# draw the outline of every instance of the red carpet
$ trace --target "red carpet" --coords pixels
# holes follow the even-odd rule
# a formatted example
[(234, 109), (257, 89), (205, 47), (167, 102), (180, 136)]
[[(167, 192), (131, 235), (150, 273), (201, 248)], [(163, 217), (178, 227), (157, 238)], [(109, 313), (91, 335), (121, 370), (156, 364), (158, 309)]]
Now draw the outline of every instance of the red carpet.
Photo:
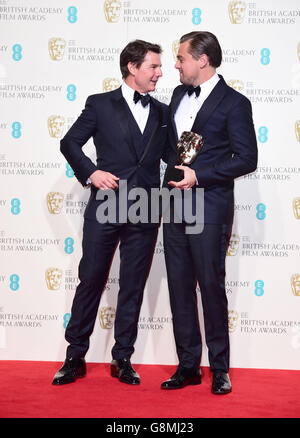
[(210, 394), (211, 376), (208, 368), (202, 368), (203, 380), (201, 385), (187, 387), (181, 390), (165, 391), (160, 389), (160, 383), (173, 373), (176, 367), (161, 365), (134, 365), (141, 377), (141, 385), (134, 387), (120, 383), (117, 379), (110, 377), (109, 364), (87, 363), (87, 376), (71, 384), (59, 387), (51, 385), (52, 378), (61, 363), (20, 361), (0, 361), (0, 382), (1, 386), (0, 405), (0, 418), (7, 418), (300, 418), (300, 371), (232, 369), (230, 373), (233, 389), (231, 394), (220, 396)]

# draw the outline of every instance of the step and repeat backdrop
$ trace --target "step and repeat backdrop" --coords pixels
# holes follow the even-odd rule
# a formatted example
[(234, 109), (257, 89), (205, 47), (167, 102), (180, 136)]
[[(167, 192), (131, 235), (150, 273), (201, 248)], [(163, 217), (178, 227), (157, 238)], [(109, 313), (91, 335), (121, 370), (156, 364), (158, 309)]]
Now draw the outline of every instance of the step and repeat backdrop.
[[(6, 360), (32, 360), (51, 361), (64, 360), (66, 345), (63, 334), (70, 317), (72, 301), (78, 281), (77, 267), (81, 257), (82, 217), (89, 195), (89, 190), (83, 189), (59, 150), (59, 142), (81, 112), (88, 94), (107, 92), (120, 86), (119, 54), (128, 41), (139, 38), (160, 44), (163, 48), (162, 63), (163, 74), (154, 97), (168, 104), (173, 90), (179, 83), (178, 73), (174, 68), (180, 35), (196, 30), (207, 30), (218, 36), (223, 52), (223, 63), (219, 70), (228, 84), (248, 97), (252, 103), (259, 151), (258, 169), (253, 173), (238, 179), (235, 186), (235, 216), (232, 235), (228, 251), (226, 285), (229, 307), (229, 326), (231, 342), (231, 367), (300, 369), (300, 37), (299, 33), (300, 11), (298, 0), (259, 0), (255, 1), (201, 0), (73, 0), (0, 0), (0, 258), (0, 357)], [(139, 321), (139, 332), (133, 363), (177, 364), (172, 330), (172, 318), (169, 303), (162, 234), (160, 230)], [(117, 252), (102, 298), (87, 360), (91, 362), (110, 362), (113, 342), (113, 328), (119, 283), (119, 256)], [(91, 139), (83, 149), (94, 161), (95, 155)], [(202, 365), (208, 365), (207, 351), (204, 345)], [(199, 315), (203, 329), (201, 302), (199, 293)], [(161, 175), (166, 170), (162, 162)]]

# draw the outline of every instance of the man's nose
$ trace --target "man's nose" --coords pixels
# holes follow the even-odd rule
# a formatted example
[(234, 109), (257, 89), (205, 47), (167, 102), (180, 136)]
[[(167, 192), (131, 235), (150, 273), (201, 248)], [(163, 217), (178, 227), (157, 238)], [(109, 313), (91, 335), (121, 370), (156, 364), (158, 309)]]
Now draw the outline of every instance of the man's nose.
[(159, 66), (156, 70), (156, 75), (159, 77), (163, 76), (162, 75), (162, 70)]

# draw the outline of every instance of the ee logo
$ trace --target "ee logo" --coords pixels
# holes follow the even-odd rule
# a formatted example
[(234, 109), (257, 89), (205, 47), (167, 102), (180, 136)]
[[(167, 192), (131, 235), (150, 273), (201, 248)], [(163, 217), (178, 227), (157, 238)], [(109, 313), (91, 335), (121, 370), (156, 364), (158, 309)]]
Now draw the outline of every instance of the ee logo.
[(67, 162), (66, 165), (66, 171), (65, 173), (68, 178), (70, 178), (74, 177), (74, 172), (73, 170)]
[(64, 249), (67, 254), (72, 254), (74, 250), (74, 239), (70, 237), (69, 237), (64, 240), (65, 245)]
[(260, 60), (263, 65), (268, 65), (270, 62), (270, 49), (266, 48), (263, 48), (260, 53), (261, 55), (261, 56)]
[(258, 130), (258, 138), (259, 142), (264, 143), (268, 141), (268, 128), (265, 126), (261, 126)]
[(201, 14), (202, 16), (202, 12), (200, 8), (194, 8), (192, 11), (192, 23), (195, 25), (199, 25), (201, 23), (202, 19)]
[(66, 313), (63, 317), (63, 326), (66, 330), (66, 328), (69, 322), (71, 315), (70, 313)]
[(22, 126), (20, 122), (16, 121), (12, 123), (11, 128), (12, 126), (12, 131), (11, 133), (12, 137), (16, 138), (16, 139), (21, 137), (22, 134), (21, 131)]
[(76, 95), (76, 86), (73, 84), (69, 84), (67, 87), (67, 98), (69, 101), (73, 101), (75, 100), (77, 96)]
[(14, 44), (12, 47), (12, 53), (13, 51), (12, 58), (15, 61), (20, 61), (22, 58), (23, 57), (22, 52), (22, 46), (19, 44)]
[(262, 280), (258, 280), (256, 281), (255, 282), (255, 291), (254, 291), (256, 296), (262, 296), (264, 293), (264, 282)]
[(10, 289), (14, 291), (18, 290), (19, 288), (19, 282), (20, 278), (17, 274), (13, 274), (11, 275), (10, 276)]
[(78, 12), (76, 7), (74, 6), (70, 6), (68, 9), (68, 16), (67, 18), (68, 20), (71, 24), (76, 23), (78, 18), (77, 17), (77, 12)]
[(256, 209), (257, 213), (256, 214), (256, 218), (259, 220), (264, 220), (266, 216), (266, 212), (265, 214), (266, 207), (265, 204), (261, 203), (259, 203), (258, 205), (257, 203)]
[(11, 212), (14, 216), (15, 215), (19, 214), (21, 210), (20, 207), (21, 202), (20, 201), (18, 198), (13, 198), (11, 201)]

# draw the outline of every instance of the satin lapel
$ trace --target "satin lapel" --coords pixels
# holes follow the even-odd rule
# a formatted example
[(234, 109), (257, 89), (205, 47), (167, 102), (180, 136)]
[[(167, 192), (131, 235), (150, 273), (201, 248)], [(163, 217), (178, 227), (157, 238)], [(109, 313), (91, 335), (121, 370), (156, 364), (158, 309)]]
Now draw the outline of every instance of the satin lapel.
[(220, 79), (201, 107), (197, 115), (193, 125), (191, 131), (196, 132), (200, 132), (202, 128), (212, 113), (219, 104), (222, 99), (226, 93), (227, 86), (222, 76), (220, 76)]
[(182, 86), (178, 94), (171, 102), (170, 106), (171, 120), (171, 124), (172, 128), (171, 130), (171, 134), (173, 137), (173, 141), (171, 141), (171, 145), (177, 150), (177, 146), (178, 138), (176, 126), (174, 117), (177, 109), (181, 100), (186, 92), (187, 88), (187, 86)]
[(112, 104), (115, 112), (116, 120), (118, 121), (122, 131), (124, 135), (124, 139), (127, 144), (135, 157), (138, 161), (138, 157), (132, 141), (131, 140), (131, 136), (129, 128), (128, 117), (130, 113), (130, 110), (125, 100), (122, 95), (121, 88), (118, 88), (112, 95)]
[[(153, 131), (149, 141), (145, 148), (141, 158), (140, 163), (143, 161), (146, 155), (151, 147), (153, 140), (162, 124), (162, 110), (160, 106), (152, 99), (151, 100), (151, 105), (148, 120), (149, 122), (151, 111), (155, 111), (157, 116), (156, 119), (155, 125), (153, 127)], [(147, 126), (146, 125), (145, 132), (147, 128)]]

